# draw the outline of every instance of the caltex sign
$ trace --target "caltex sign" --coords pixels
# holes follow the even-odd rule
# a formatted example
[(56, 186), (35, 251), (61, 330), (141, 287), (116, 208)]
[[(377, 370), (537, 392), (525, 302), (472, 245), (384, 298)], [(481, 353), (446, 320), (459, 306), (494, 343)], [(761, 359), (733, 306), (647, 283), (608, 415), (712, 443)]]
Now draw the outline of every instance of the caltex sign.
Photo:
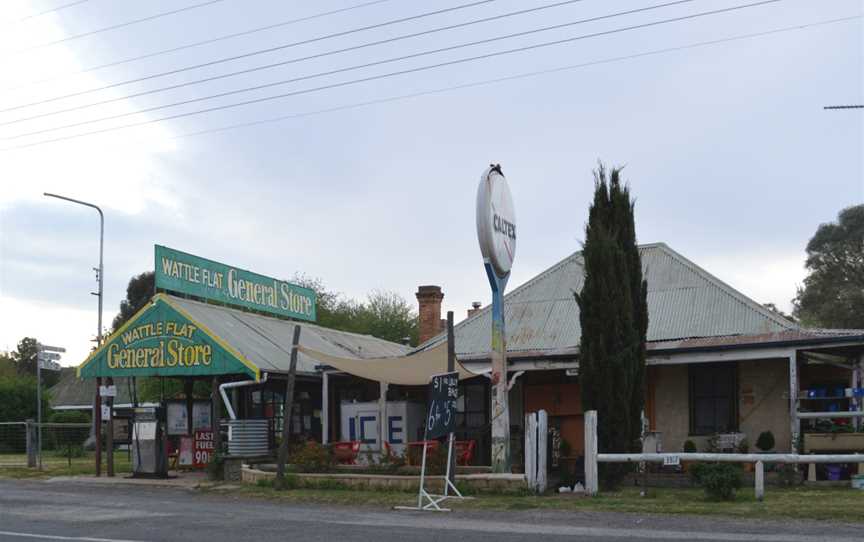
[(515, 213), (511, 193), (506, 179), (501, 172), (500, 166), (493, 165), (483, 173), (478, 189), (476, 218), (478, 239), (483, 258), (490, 263), (499, 277), (503, 277), (510, 272), (515, 255), (517, 235)]

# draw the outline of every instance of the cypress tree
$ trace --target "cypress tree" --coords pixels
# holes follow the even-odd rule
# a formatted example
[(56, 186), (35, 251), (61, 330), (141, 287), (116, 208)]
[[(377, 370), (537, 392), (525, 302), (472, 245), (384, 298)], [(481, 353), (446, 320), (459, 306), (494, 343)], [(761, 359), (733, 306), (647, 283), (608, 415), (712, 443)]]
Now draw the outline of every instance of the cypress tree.
[[(582, 290), (575, 295), (580, 311), (581, 334), (579, 355), (581, 396), (584, 410), (598, 410), (598, 444), (601, 452), (638, 451), (645, 394), (645, 343), (648, 323), (647, 300), (647, 284), (643, 278), (641, 262), (635, 235), (634, 208), (627, 186), (621, 184), (619, 168), (613, 168), (608, 175), (602, 163), (594, 173), (595, 187), (594, 199), (590, 208), (583, 250), (584, 282)], [(606, 484), (615, 485), (620, 481), (626, 469), (616, 464), (601, 464), (601, 477)]]

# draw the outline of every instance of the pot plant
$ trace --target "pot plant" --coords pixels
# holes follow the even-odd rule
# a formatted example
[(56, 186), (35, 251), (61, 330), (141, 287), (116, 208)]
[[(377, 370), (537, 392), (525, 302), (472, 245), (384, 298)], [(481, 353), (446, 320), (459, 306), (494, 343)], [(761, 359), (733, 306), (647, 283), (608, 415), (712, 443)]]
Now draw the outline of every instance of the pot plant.
[[(739, 443), (736, 450), (738, 454), (747, 454), (749, 451), (749, 441), (745, 436)], [(743, 463), (745, 472), (754, 472), (754, 463)]]
[[(697, 448), (695, 444), (692, 440), (688, 440), (684, 442), (683, 449), (683, 453), (697, 453)], [(687, 473), (688, 469), (691, 462), (689, 461), (681, 461), (681, 471)]]
[(774, 448), (775, 444), (775, 439), (773, 434), (770, 430), (768, 431), (763, 431), (758, 437), (756, 442), (756, 446), (762, 453), (766, 453)]

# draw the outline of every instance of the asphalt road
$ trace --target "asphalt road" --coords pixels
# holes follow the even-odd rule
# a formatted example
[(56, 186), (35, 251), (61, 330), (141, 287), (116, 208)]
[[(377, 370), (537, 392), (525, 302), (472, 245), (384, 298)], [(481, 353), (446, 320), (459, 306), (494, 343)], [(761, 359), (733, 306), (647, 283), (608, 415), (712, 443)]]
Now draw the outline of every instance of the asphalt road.
[(43, 482), (0, 480), (0, 540), (13, 542), (40, 541), (129, 542), (182, 541), (218, 542), (287, 540), (388, 542), (395, 541), (446, 540), (455, 542), (577, 539), (600, 542), (654, 540), (738, 541), (771, 542), (863, 541), (861, 526), (831, 524), (820, 522), (747, 522), (710, 518), (674, 517), (589, 512), (585, 513), (539, 511), (424, 513), (358, 507), (304, 506), (201, 493), (184, 489), (91, 485), (74, 482)]

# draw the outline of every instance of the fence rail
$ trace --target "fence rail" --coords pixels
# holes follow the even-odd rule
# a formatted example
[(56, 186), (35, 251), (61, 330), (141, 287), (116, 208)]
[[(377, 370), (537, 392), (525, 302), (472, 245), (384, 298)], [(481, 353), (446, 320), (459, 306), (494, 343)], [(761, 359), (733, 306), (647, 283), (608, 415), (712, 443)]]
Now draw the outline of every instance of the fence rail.
[(39, 443), (41, 438), (42, 459), (49, 464), (63, 463), (71, 467), (73, 460), (83, 459), (85, 455), (84, 446), (91, 433), (91, 425), (87, 423), (55, 423), (45, 422), (39, 425), (34, 421), (24, 421), (22, 422), (0, 422), (0, 468), (21, 467), (36, 467), (39, 463)]
[(849, 463), (864, 464), (864, 454), (749, 454), (727, 453), (597, 453), (597, 411), (586, 411), (584, 415), (585, 461), (585, 492), (593, 497), (599, 490), (598, 463), (658, 462), (662, 463), (669, 459), (681, 461), (706, 462), (755, 463), (755, 495), (760, 502), (764, 497), (764, 463), (801, 464)]

